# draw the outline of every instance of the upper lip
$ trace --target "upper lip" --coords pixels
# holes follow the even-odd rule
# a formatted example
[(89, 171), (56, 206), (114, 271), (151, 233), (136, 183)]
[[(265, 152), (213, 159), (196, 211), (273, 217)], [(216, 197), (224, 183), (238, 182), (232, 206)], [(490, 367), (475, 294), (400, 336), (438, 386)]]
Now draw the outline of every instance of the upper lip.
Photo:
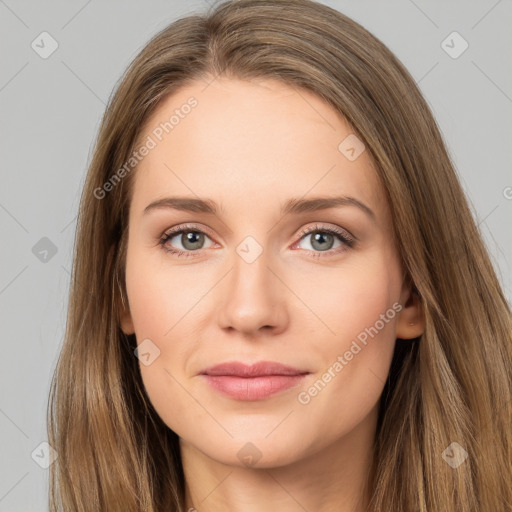
[(235, 362), (227, 362), (206, 368), (201, 373), (201, 374), (213, 376), (226, 376), (251, 377), (278, 375), (283, 375), (288, 376), (305, 374), (309, 372), (276, 362), (268, 361), (260, 361), (251, 365), (247, 365), (241, 362), (233, 361)]

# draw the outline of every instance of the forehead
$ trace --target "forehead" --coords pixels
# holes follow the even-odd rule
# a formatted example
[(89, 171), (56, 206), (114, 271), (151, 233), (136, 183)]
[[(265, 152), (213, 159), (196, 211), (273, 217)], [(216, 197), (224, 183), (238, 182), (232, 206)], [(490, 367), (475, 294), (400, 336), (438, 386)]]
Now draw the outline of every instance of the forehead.
[(239, 212), (244, 209), (249, 212), (258, 206), (266, 208), (276, 200), (278, 205), (289, 197), (337, 194), (354, 196), (378, 211), (387, 208), (380, 184), (368, 151), (364, 151), (356, 158), (347, 158), (346, 150), (353, 146), (357, 152), (362, 147), (350, 126), (339, 113), (313, 93), (272, 80), (252, 82), (217, 77), (213, 82), (196, 81), (164, 99), (146, 123), (139, 137), (142, 142), (151, 140), (151, 148), (138, 164), (135, 174), (133, 201), (135, 209), (141, 210), (151, 201), (167, 195), (191, 195), (214, 198), (228, 208), (230, 204)]

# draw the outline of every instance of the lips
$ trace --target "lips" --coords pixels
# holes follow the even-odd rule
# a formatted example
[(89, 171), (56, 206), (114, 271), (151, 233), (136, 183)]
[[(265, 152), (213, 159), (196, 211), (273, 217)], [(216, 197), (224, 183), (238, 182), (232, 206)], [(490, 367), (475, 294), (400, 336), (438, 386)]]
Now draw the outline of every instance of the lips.
[(277, 375), (287, 376), (305, 374), (310, 372), (300, 370), (296, 368), (275, 362), (265, 361), (262, 361), (249, 365), (239, 362), (230, 362), (224, 363), (210, 367), (204, 370), (200, 373), (212, 376), (229, 376), (246, 377), (246, 378), (262, 376)]
[(224, 395), (239, 400), (251, 401), (262, 400), (292, 387), (297, 386), (306, 375), (310, 373), (281, 363), (266, 361), (263, 361), (250, 365), (239, 362), (227, 362), (204, 369), (201, 373), (212, 388)]

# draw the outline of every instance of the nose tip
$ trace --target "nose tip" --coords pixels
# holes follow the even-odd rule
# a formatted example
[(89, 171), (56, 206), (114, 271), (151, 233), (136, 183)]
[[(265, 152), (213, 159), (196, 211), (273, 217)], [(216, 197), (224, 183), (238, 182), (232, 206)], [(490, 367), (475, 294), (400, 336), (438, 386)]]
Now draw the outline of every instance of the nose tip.
[(219, 291), (222, 296), (219, 301), (219, 325), (223, 328), (230, 328), (248, 334), (252, 334), (258, 331), (268, 332), (272, 330), (281, 330), (286, 324), (286, 313), (283, 301), (282, 286), (268, 266), (265, 256), (261, 255), (250, 264), (242, 256), (235, 261), (233, 270), (226, 280), (225, 285)]

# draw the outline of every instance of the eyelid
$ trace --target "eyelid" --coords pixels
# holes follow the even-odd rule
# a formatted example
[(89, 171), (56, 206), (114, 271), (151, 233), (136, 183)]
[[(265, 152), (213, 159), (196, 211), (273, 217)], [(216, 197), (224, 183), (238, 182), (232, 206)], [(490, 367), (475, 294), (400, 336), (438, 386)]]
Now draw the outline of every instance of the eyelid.
[(162, 233), (162, 237), (167, 235), (171, 235), (185, 231), (198, 231), (203, 232), (211, 238), (216, 238), (212, 234), (212, 230), (205, 226), (199, 224), (191, 223), (184, 223), (186, 224), (181, 224), (172, 228), (170, 228)]
[[(343, 236), (352, 242), (357, 242), (358, 238), (351, 234), (349, 231), (334, 224), (331, 225), (327, 224), (320, 224), (317, 221), (314, 226), (302, 228), (295, 236), (301, 238), (305, 235), (309, 234), (314, 231), (332, 231)], [(185, 223), (169, 229), (163, 232), (161, 236), (170, 235), (181, 232), (181, 231), (194, 230), (202, 231), (213, 239), (215, 238), (211, 229), (205, 226), (193, 223)]]
[(334, 224), (323, 224), (316, 222), (314, 226), (310, 226), (302, 229), (296, 236), (301, 240), (303, 236), (313, 233), (311, 232), (321, 231), (330, 232), (336, 234), (345, 239), (349, 242), (355, 244), (359, 240), (347, 230), (338, 226)]

